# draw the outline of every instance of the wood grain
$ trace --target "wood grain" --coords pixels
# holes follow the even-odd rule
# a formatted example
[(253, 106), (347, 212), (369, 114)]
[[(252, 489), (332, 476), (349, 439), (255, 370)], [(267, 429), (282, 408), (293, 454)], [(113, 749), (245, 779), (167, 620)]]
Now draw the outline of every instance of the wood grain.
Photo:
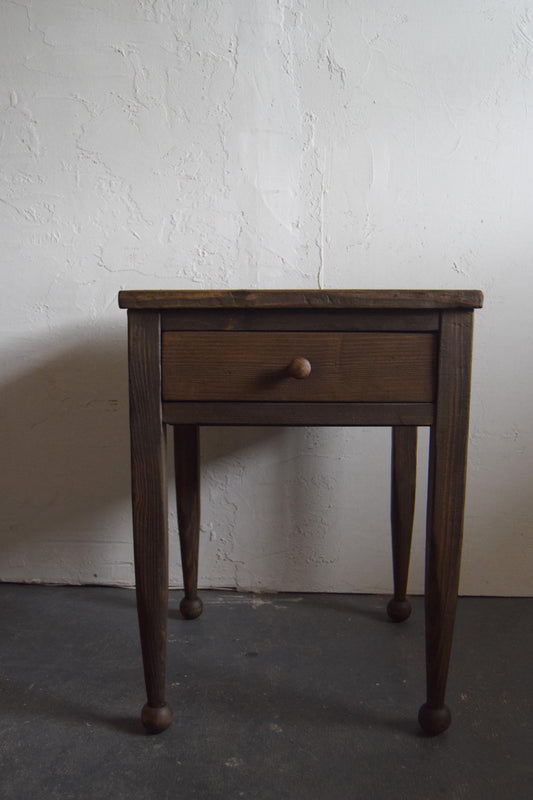
[(186, 308), (174, 310), (167, 310), (162, 313), (162, 330), (231, 330), (342, 331), (368, 331), (409, 332), (438, 331), (440, 324), (440, 311), (432, 309), (427, 310), (421, 309), (408, 310), (392, 309), (384, 311), (379, 309), (307, 308), (286, 309), (258, 308), (208, 308)]
[(161, 370), (160, 365), (160, 324), (158, 312), (130, 311), (128, 315), (131, 458), (133, 526), (137, 605), (147, 698), (147, 706), (143, 711), (143, 723), (152, 733), (169, 726), (172, 716), (165, 700), (165, 675), (168, 586), (168, 556), (165, 436), (160, 397)]
[(426, 612), (426, 647), (427, 701), (420, 710), (419, 719), (423, 729), (432, 734), (440, 733), (450, 725), (451, 715), (444, 703), (456, 610), (460, 569), (465, 493), (469, 413), (473, 313), (466, 311), (452, 311), (443, 315), (439, 355), (439, 374), (435, 424), (431, 427), (428, 493), (425, 602)]
[(151, 308), (160, 310), (192, 307), (199, 308), (342, 308), (418, 309), (473, 308), (482, 307), (483, 297), (482, 292), (469, 290), (454, 291), (446, 290), (295, 290), (228, 290), (206, 291), (188, 290), (184, 291), (166, 290), (129, 290), (119, 292), (119, 307), (124, 308)]
[(229, 425), (234, 426), (288, 425), (295, 426), (391, 426), (411, 425), (426, 426), (431, 425), (434, 419), (434, 405), (430, 403), (339, 403), (245, 402), (163, 402), (163, 420), (170, 424), (195, 424), (209, 426)]
[[(200, 332), (165, 332), (162, 339), (163, 400), (168, 401), (185, 400), (253, 401), (332, 402), (344, 401), (361, 402), (431, 402), (434, 397), (436, 369), (436, 339), (433, 334), (345, 333), (320, 333)], [(291, 380), (286, 369), (296, 357), (307, 359), (311, 365), (311, 374), (302, 382)]]

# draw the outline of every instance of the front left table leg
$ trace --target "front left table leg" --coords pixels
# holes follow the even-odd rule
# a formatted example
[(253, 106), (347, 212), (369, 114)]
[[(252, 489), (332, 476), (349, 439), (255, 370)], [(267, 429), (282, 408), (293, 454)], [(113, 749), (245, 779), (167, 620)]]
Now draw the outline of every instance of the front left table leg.
[(165, 680), (168, 602), (168, 560), (166, 454), (165, 429), (162, 421), (160, 391), (160, 320), (158, 312), (129, 310), (129, 325), (130, 421), (133, 527), (137, 606), (147, 699), (141, 715), (142, 724), (149, 733), (158, 733), (168, 728), (172, 720), (172, 712), (165, 699)]

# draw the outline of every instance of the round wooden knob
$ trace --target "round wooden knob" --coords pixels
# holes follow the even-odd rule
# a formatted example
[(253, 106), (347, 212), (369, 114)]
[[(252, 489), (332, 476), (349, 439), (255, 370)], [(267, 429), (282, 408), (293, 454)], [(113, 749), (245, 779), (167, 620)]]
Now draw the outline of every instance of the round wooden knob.
[(287, 368), (287, 371), (290, 376), (297, 379), (303, 379), (308, 377), (311, 372), (311, 364), (306, 358), (298, 356), (293, 359)]

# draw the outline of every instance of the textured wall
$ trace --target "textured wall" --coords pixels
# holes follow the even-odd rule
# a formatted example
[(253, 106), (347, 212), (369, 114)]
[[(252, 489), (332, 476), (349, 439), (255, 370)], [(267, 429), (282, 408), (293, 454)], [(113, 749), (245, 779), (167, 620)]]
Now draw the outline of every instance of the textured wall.
[[(129, 499), (125, 316), (115, 305), (119, 288), (483, 288), (487, 306), (477, 316), (468, 502), (462, 592), (523, 595), (532, 591), (532, 368), (531, 297), (533, 138), (533, 6), (527, 2), (468, 0), (437, 1), (309, 0), (40, 0), (2, 3), (0, 7), (0, 235), (2, 258), (0, 397), (1, 474), (0, 579), (131, 584), (133, 578)], [(389, 435), (387, 430), (224, 429), (203, 431), (203, 526), (200, 581), (205, 585), (263, 589), (386, 591), (390, 585), (388, 510)], [(424, 497), (420, 490), (411, 586), (422, 589)], [(171, 582), (179, 583), (178, 553), (173, 512)], [(427, 457), (427, 436), (420, 445), (421, 489)]]

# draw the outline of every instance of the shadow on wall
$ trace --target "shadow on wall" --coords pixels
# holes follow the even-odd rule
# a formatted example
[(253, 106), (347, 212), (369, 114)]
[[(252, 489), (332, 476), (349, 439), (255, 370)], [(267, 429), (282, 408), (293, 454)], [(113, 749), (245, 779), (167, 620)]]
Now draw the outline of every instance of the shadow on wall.
[[(1, 544), (4, 555), (0, 575), (3, 580), (39, 580), (73, 582), (99, 580), (95, 564), (110, 557), (110, 551), (118, 547), (127, 548), (128, 556), (122, 572), (130, 574), (131, 544), (116, 538), (125, 523), (125, 502), (129, 494), (129, 470), (127, 400), (127, 366), (125, 336), (98, 330), (91, 339), (90, 328), (86, 327), (83, 334), (76, 328), (63, 329), (60, 345), (55, 334), (48, 343), (42, 336), (33, 340), (27, 337), (8, 353), (12, 376), (0, 389), (0, 435), (3, 465), (0, 481)], [(112, 580), (122, 581), (120, 563)]]
[[(24, 340), (11, 346), (5, 358), (10, 375), (0, 388), (0, 443), (2, 458), (0, 477), (0, 581), (133, 584), (133, 554), (131, 530), (127, 366), (127, 341), (125, 328), (91, 330), (86, 327), (62, 329), (60, 344), (56, 333), (47, 341), (41, 337), (24, 336)], [(236, 429), (233, 438), (211, 429), (202, 448), (203, 467), (212, 460), (225, 460), (241, 450), (252, 448), (262, 440), (280, 435), (279, 429)], [(171, 494), (170, 515), (175, 529), (175, 512)]]
[[(0, 473), (0, 580), (24, 582), (134, 584), (130, 496), (127, 354), (126, 326), (102, 329), (85, 325), (63, 329), (49, 338), (25, 336), (23, 340), (10, 344), (4, 363), (9, 376), (0, 388), (0, 444), (3, 464)], [(389, 569), (388, 509), (382, 498), (388, 496), (388, 431), (369, 437), (333, 429), (324, 438), (315, 428), (212, 428), (202, 432), (202, 473), (203, 523), (200, 571), (202, 584), (257, 589), (315, 587), (325, 591), (333, 585), (381, 585), (372, 570), (378, 569), (385, 549), (387, 581)], [(181, 585), (174, 492), (170, 490), (170, 585)], [(360, 577), (351, 574), (359, 552), (366, 553)], [(380, 477), (370, 465), (379, 452), (382, 456)], [(364, 535), (359, 549), (353, 543), (355, 532)], [(172, 480), (172, 452), (169, 446), (169, 484)]]

